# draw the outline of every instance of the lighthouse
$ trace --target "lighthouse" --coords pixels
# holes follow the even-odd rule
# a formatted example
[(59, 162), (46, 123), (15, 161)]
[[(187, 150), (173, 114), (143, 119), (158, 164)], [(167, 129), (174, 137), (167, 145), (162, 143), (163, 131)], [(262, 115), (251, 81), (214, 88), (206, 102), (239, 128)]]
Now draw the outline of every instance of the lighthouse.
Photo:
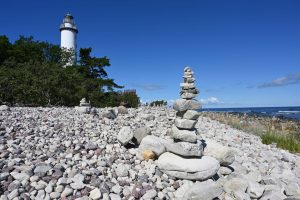
[(75, 24), (73, 16), (69, 13), (67, 13), (64, 17), (63, 22), (60, 26), (61, 38), (61, 48), (71, 51), (73, 54), (73, 55), (70, 61), (69, 61), (67, 65), (71, 65), (76, 63), (77, 59), (77, 48), (76, 39), (78, 31), (78, 30)]

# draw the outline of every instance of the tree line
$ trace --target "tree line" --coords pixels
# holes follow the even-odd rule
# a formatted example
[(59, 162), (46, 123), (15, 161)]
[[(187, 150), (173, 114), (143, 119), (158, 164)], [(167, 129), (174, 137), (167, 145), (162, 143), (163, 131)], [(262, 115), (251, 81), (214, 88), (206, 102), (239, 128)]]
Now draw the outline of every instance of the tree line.
[(110, 107), (117, 106), (122, 102), (131, 107), (136, 107), (140, 104), (139, 97), (134, 93), (125, 93), (120, 90), (124, 87), (119, 85), (111, 78), (109, 78), (105, 68), (111, 66), (108, 57), (95, 57), (91, 56), (92, 48), (81, 48), (79, 52), (79, 61), (75, 64), (71, 66), (65, 66), (72, 58), (72, 52), (53, 44), (34, 40), (33, 37), (26, 37), (22, 36), (12, 44), (7, 36), (3, 35), (0, 38), (0, 103), (8, 103), (12, 105), (27, 106), (73, 106), (78, 105), (80, 100), (84, 97), (91, 101), (92, 106), (99, 107)]

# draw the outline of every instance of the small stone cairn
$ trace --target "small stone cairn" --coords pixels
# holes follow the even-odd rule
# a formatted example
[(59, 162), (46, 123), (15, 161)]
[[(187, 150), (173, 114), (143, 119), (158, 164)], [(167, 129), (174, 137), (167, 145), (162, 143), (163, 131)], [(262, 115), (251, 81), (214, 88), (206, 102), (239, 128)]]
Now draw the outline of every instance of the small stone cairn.
[(75, 109), (81, 113), (85, 113), (84, 114), (92, 112), (91, 111), (91, 107), (90, 103), (86, 101), (86, 98), (84, 98), (80, 101), (80, 105), (79, 106), (75, 106)]

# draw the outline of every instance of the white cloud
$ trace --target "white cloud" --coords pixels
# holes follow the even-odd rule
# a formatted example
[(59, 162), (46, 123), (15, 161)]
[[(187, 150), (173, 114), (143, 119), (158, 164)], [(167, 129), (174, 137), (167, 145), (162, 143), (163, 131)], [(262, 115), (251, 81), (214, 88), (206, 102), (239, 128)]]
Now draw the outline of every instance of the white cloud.
[(259, 85), (258, 84), (258, 88), (276, 87), (285, 86), (285, 85), (298, 84), (300, 83), (300, 72), (292, 74), (291, 74), (278, 78), (266, 83)]
[(200, 102), (205, 105), (214, 105), (220, 104), (224, 103), (217, 98), (215, 97), (210, 97), (205, 99), (200, 99)]

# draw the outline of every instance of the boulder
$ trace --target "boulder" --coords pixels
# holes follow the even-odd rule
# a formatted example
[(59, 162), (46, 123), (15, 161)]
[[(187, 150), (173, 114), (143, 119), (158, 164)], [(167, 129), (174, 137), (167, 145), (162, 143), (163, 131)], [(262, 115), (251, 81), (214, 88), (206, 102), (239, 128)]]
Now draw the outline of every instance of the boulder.
[(118, 134), (117, 138), (119, 142), (123, 145), (127, 145), (132, 139), (133, 137), (133, 133), (131, 129), (131, 127), (127, 126), (123, 126), (125, 127), (122, 127)]
[(159, 157), (157, 161), (157, 165), (160, 170), (167, 174), (178, 178), (194, 180), (202, 180), (200, 181), (206, 180), (210, 178), (216, 174), (220, 166), (218, 161), (215, 159), (211, 157), (207, 156), (203, 156), (201, 159), (197, 158), (184, 158), (175, 154), (168, 152), (166, 152)]
[(144, 137), (140, 144), (139, 149), (138, 147), (137, 153), (136, 155), (138, 159), (142, 160), (144, 159), (143, 154), (143, 153), (145, 150), (149, 150), (153, 152), (154, 152), (157, 157), (159, 156), (166, 151), (166, 147), (165, 149), (166, 143), (170, 143), (170, 141), (160, 138), (156, 136), (151, 135), (147, 135), (149, 136)]
[(171, 129), (171, 132), (172, 136), (174, 139), (182, 141), (187, 142), (195, 143), (197, 139), (196, 133), (197, 131), (195, 129), (191, 130), (186, 130), (178, 129), (174, 124)]
[(219, 184), (210, 179), (211, 180), (209, 180), (202, 182), (198, 182), (193, 185), (188, 189), (183, 198), (184, 199), (188, 199), (207, 200), (212, 200), (220, 196), (222, 193), (223, 192), (222, 185)]
[(211, 140), (206, 139), (202, 141), (204, 148), (203, 155), (208, 156), (210, 156), (216, 158), (220, 163), (220, 165), (225, 166), (231, 165), (234, 162), (235, 158), (235, 152), (231, 149), (230, 148), (220, 144)]
[(177, 118), (176, 117), (175, 122), (176, 127), (183, 129), (189, 129), (189, 130), (194, 128), (196, 123), (198, 122), (196, 120), (192, 120), (184, 119)]
[(114, 110), (112, 109), (108, 111), (102, 115), (102, 117), (110, 119), (114, 119), (117, 118), (117, 112)]
[(195, 100), (178, 99), (174, 102), (173, 107), (176, 111), (183, 111), (192, 110), (196, 110), (201, 108), (201, 103)]
[(173, 153), (183, 156), (198, 156), (198, 157), (202, 156), (203, 152), (203, 147), (202, 143), (196, 143), (196, 144), (185, 142), (178, 142), (176, 143), (167, 143), (166, 146), (166, 150)]
[(118, 109), (118, 113), (121, 114), (128, 114), (128, 109), (124, 106), (119, 106)]
[(75, 106), (75, 110), (76, 110), (80, 113), (86, 114), (90, 113), (91, 109), (90, 107), (84, 106)]
[(133, 134), (135, 139), (136, 139), (137, 143), (140, 144), (143, 138), (150, 134), (151, 132), (150, 128), (148, 127), (139, 127), (141, 128), (136, 128), (138, 129), (134, 130)]

